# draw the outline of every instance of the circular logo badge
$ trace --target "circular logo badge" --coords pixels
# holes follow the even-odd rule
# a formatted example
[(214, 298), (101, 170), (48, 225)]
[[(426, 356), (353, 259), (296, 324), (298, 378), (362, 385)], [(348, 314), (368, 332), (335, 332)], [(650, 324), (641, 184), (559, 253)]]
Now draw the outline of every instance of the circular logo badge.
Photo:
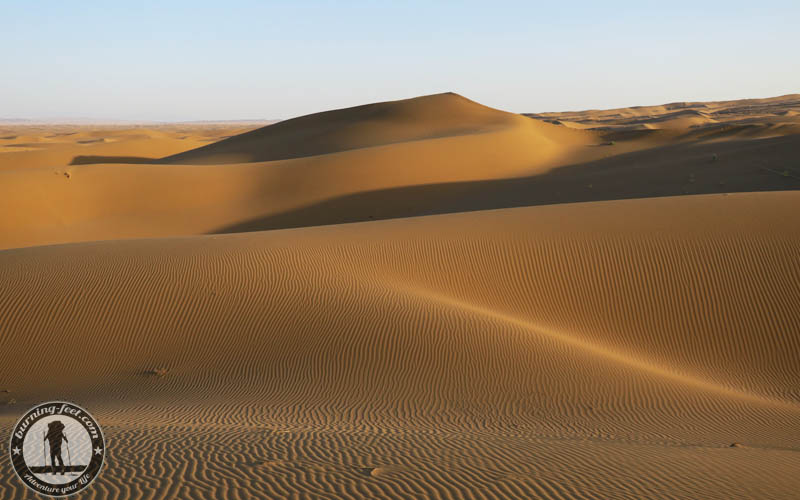
[(100, 427), (92, 416), (83, 409), (69, 402), (56, 401), (40, 404), (26, 412), (14, 427), (10, 441), (10, 455), (16, 474), (26, 486), (38, 493), (53, 497), (69, 496), (86, 488), (99, 475), (105, 456), (105, 443)]

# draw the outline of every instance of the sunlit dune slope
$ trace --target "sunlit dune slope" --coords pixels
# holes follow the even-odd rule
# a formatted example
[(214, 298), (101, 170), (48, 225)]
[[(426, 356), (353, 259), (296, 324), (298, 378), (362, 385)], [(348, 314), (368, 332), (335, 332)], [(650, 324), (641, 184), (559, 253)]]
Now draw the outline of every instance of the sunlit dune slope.
[[(697, 412), (708, 412), (695, 398), (702, 394), (723, 407), (771, 408), (788, 418), (800, 409), (796, 382), (800, 376), (800, 222), (784, 215), (800, 209), (800, 192), (639, 200), (527, 208), (252, 234), (91, 243), (3, 251), (0, 255), (0, 337), (6, 357), (0, 377), (19, 401), (34, 401), (54, 391), (95, 405), (152, 400), (259, 398), (275, 404), (301, 404), (299, 412), (344, 401), (371, 413), (406, 405), (401, 414), (461, 404), (492, 403), (488, 412), (539, 425), (568, 428), (568, 417), (588, 404), (602, 410), (598, 416), (582, 420), (676, 438), (691, 435), (697, 426), (721, 436), (720, 422), (684, 420)], [(729, 422), (756, 441), (772, 442), (785, 430), (734, 419)], [(647, 419), (670, 406), (682, 420), (657, 424)], [(143, 371), (168, 366), (171, 376), (157, 383), (142, 378)], [(532, 404), (549, 415), (545, 423), (526, 409)], [(732, 419), (734, 414), (715, 409), (707, 418)], [(37, 346), (37, 356), (26, 355), (31, 345)]]
[[(663, 198), (544, 206), (240, 234), (79, 243), (0, 251), (0, 422), (9, 430), (20, 409), (56, 397), (88, 407), (103, 425), (110, 452), (107, 467), (86, 495), (87, 499), (274, 498), (466, 498), (478, 490), (484, 499), (695, 498), (795, 498), (798, 488), (800, 405), (800, 222), (800, 191)], [(29, 498), (9, 467), (0, 466), (0, 497)]]
[[(20, 409), (56, 396), (89, 407), (102, 423), (110, 446), (108, 465), (86, 498), (461, 498), (479, 490), (486, 499), (686, 498), (793, 498), (798, 488), (800, 343), (800, 225), (790, 214), (800, 211), (800, 192), (779, 192), (647, 199), (523, 208), (244, 234), (82, 243), (0, 251), (0, 382), (0, 419), (10, 426)], [(26, 498), (22, 486), (1, 467), (0, 490), (4, 498)]]

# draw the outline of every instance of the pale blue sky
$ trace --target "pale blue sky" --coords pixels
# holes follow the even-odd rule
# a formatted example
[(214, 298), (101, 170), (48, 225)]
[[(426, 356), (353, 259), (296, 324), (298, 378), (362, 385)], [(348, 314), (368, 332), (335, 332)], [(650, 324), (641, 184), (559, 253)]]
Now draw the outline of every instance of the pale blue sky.
[(654, 104), (683, 100), (704, 100), (763, 97), (800, 92), (800, 1), (532, 1), (217, 1), (137, 1), (124, 6), (122, 2), (0, 1), (0, 46), (4, 47), (0, 73), (0, 118), (86, 117), (99, 119), (170, 120), (285, 118), (328, 109), (452, 90), (487, 105), (519, 113)]

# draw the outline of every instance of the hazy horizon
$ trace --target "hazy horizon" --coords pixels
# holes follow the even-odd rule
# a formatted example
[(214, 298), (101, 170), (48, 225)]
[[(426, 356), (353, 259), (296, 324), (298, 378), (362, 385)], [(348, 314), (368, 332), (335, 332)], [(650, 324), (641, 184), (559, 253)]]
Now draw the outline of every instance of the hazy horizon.
[(800, 91), (800, 66), (790, 63), (800, 38), (792, 23), (800, 11), (797, 3), (681, 2), (649, 7), (626, 1), (600, 5), (584, 2), (562, 5), (505, 2), (488, 7), (480, 2), (408, 2), (401, 5), (351, 1), (342, 3), (312, 2), (291, 5), (238, 2), (223, 8), (211, 3), (176, 2), (164, 7), (150, 1), (133, 7), (87, 2), (80, 5), (9, 3), (4, 6), (6, 20), (0, 38), (10, 49), (5, 66), (12, 69), (0, 81), (0, 119), (168, 122), (284, 119), (324, 110), (451, 91), (492, 107), (520, 113), (612, 108), (681, 102), (773, 97)]
[[(0, 307), (0, 424), (10, 435), (0, 468), (0, 500), (29, 500), (38, 494), (98, 500), (290, 499), (673, 500), (797, 500), (800, 487), (800, 129), (799, 1), (596, 2), (359, 0), (108, 2), (11, 2), (3, 3), (0, 42), (7, 46), (0, 87)], [(66, 428), (43, 435), (28, 420), (54, 404), (84, 424), (90, 443)], [(94, 449), (88, 466), (79, 460), (78, 445)]]

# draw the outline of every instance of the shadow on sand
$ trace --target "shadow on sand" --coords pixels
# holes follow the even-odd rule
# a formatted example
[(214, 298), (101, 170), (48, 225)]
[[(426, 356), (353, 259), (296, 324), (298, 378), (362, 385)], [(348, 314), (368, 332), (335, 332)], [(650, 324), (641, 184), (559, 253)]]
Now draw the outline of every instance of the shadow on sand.
[[(231, 233), (334, 224), (460, 212), (565, 203), (683, 195), (800, 189), (800, 165), (797, 154), (800, 149), (800, 135), (756, 140), (744, 140), (716, 143), (683, 143), (629, 153), (591, 162), (561, 167), (544, 174), (521, 178), (411, 186), (356, 193), (332, 199), (300, 209), (255, 218), (214, 230), (210, 234)], [(788, 169), (799, 176), (779, 175)], [(796, 165), (789, 166), (786, 161), (793, 158)]]
[(160, 160), (156, 158), (152, 158), (131, 156), (94, 156), (88, 155), (86, 156), (80, 155), (73, 158), (69, 165), (83, 165), (109, 163), (132, 164), (156, 164), (160, 162)]

